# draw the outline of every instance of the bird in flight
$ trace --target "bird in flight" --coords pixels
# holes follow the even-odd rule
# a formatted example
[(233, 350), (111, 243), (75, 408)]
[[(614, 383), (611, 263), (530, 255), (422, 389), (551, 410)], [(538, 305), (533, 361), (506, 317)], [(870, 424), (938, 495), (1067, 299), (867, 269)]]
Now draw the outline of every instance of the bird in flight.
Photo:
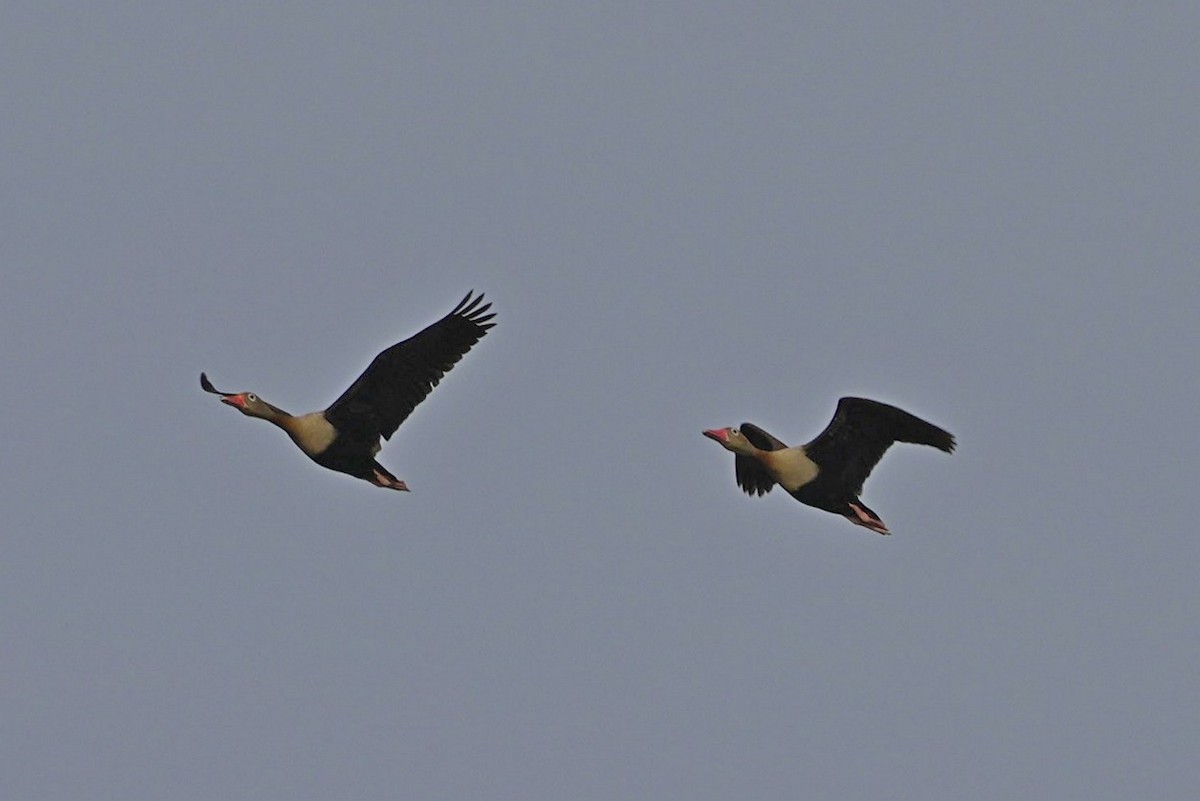
[(735, 476), (738, 486), (751, 496), (763, 496), (777, 484), (801, 503), (844, 516), (851, 522), (884, 535), (891, 533), (880, 517), (859, 499), (863, 484), (874, 467), (894, 441), (927, 445), (951, 454), (957, 442), (950, 433), (894, 406), (863, 398), (843, 397), (839, 401), (833, 418), (824, 431), (806, 445), (790, 447), (753, 423), (702, 432), (735, 454)]
[(413, 336), (380, 352), (352, 385), (326, 409), (294, 417), (251, 392), (227, 393), (216, 390), (204, 372), (200, 377), (202, 390), (221, 396), (221, 401), (252, 417), (263, 419), (281, 428), (304, 453), (320, 466), (359, 478), (383, 488), (408, 492), (407, 485), (374, 460), (383, 443), (427, 396), (453, 366), (494, 326), (490, 303), (483, 303), (483, 294), (468, 293), (450, 313)]

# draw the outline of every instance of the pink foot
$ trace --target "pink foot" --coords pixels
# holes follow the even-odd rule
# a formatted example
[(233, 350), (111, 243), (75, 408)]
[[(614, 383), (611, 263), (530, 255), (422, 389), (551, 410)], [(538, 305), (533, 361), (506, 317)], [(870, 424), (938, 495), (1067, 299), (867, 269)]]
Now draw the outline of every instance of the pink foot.
[(380, 487), (393, 489), (400, 491), (409, 491), (406, 483), (402, 480), (392, 478), (376, 470), (373, 473), (373, 483)]
[(882, 520), (872, 516), (862, 509), (859, 505), (851, 503), (849, 506), (854, 511), (854, 516), (847, 514), (845, 515), (850, 522), (865, 527), (882, 535), (888, 535), (891, 533)]

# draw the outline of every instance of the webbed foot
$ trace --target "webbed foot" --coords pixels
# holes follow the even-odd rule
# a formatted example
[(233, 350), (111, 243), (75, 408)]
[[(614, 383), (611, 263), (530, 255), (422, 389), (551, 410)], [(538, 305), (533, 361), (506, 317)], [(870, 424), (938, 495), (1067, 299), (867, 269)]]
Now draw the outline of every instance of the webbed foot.
[(373, 471), (372, 483), (380, 487), (392, 489), (400, 491), (410, 491), (406, 484), (403, 480), (397, 479), (378, 470)]
[(851, 523), (865, 527), (882, 535), (890, 535), (890, 531), (881, 519), (869, 512), (859, 505), (851, 502), (849, 505), (854, 514), (846, 513), (845, 516)]

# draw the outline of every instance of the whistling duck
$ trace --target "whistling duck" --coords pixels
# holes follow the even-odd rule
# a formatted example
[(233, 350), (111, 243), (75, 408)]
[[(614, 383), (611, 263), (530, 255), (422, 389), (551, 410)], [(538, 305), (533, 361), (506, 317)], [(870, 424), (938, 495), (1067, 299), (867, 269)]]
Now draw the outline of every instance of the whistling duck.
[(865, 480), (890, 446), (897, 441), (931, 446), (948, 453), (953, 453), (956, 443), (954, 435), (896, 407), (868, 399), (844, 397), (839, 400), (834, 417), (822, 433), (806, 445), (791, 447), (752, 423), (743, 423), (741, 427), (707, 430), (702, 433), (735, 454), (735, 476), (737, 484), (750, 496), (764, 496), (777, 483), (797, 500), (807, 505), (844, 516), (853, 523), (885, 535), (890, 533), (883, 521), (857, 497)]
[(496, 324), (489, 322), (496, 314), (486, 314), (492, 304), (482, 304), (482, 293), (473, 299), (471, 291), (449, 314), (413, 336), (380, 352), (357, 380), (328, 409), (295, 417), (249, 392), (226, 393), (216, 390), (203, 372), (200, 377), (202, 389), (221, 396), (221, 401), (249, 416), (264, 419), (283, 429), (303, 452), (321, 466), (359, 478), (388, 489), (408, 491), (406, 483), (392, 475), (374, 459), (381, 446), (380, 437), (387, 440), (449, 370)]

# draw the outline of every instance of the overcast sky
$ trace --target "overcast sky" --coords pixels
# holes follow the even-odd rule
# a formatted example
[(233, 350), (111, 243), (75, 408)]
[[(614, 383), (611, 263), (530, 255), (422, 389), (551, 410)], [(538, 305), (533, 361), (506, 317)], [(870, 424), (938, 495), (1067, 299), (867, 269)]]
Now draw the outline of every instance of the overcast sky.
[[(15, 799), (520, 799), (1194, 799), (1200, 791), (1200, 538), (1196, 529), (1200, 242), (1200, 8), (1192, 3), (429, 3), (6, 3), (0, 13), (1, 364), (5, 403), (0, 470), (0, 797)], [(392, 493), (314, 466), (276, 429), (238, 414), (198, 388), (201, 369), (222, 389), (253, 391), (296, 414), (325, 407), (385, 347), (441, 317), (472, 287), (493, 300), (498, 324), (407, 421), (379, 457), (413, 492)], [(895, 403), (957, 434), (957, 454), (897, 445), (867, 483), (863, 498), (896, 533), (884, 538), (776, 493), (751, 500), (734, 486), (732, 457), (699, 432), (751, 420), (792, 444), (815, 436), (847, 393)]]

